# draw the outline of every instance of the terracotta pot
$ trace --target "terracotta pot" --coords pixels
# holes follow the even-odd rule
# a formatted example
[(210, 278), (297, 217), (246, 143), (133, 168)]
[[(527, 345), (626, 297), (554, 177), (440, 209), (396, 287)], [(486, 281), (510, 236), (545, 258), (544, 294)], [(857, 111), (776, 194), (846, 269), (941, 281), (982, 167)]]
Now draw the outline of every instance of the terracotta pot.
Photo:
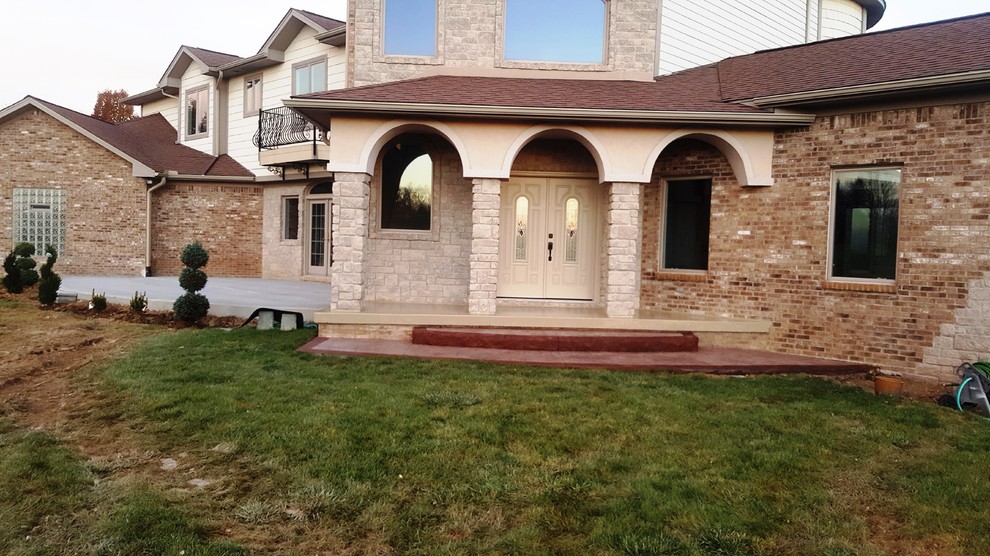
[(880, 395), (896, 396), (902, 393), (904, 386), (904, 381), (900, 378), (889, 376), (879, 375), (874, 377), (875, 394)]

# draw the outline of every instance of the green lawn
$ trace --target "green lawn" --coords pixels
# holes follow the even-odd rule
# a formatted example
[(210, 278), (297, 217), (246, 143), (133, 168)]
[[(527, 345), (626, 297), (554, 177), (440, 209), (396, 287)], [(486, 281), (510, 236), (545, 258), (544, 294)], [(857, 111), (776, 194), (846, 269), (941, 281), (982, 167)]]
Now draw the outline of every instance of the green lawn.
[[(317, 357), (293, 351), (312, 333), (204, 330), (162, 335), (100, 373), (114, 401), (105, 410), (139, 429), (150, 450), (187, 454), (213, 482), (208, 495), (190, 498), (150, 485), (131, 485), (99, 520), (83, 525), (90, 537), (110, 537), (108, 553), (138, 552), (133, 527), (165, 533), (139, 535), (144, 552), (228, 553), (238, 549), (216, 537), (224, 529), (246, 549), (411, 554), (798, 554), (973, 553), (990, 544), (990, 515), (985, 510), (990, 421), (935, 406), (883, 399), (857, 389), (807, 377), (728, 378), (580, 371), (396, 359)], [(70, 491), (69, 498), (37, 508), (35, 514), (63, 516), (99, 502), (81, 467), (79, 477), (38, 482), (31, 495), (43, 500), (51, 490)], [(3, 501), (18, 482), (0, 475), (0, 513), (12, 511)], [(0, 548), (13, 546), (18, 535), (0, 531)], [(43, 444), (63, 461), (67, 453), (46, 439)], [(18, 444), (23, 433), (7, 431), (2, 442)], [(234, 447), (231, 453), (212, 449), (219, 445)]]

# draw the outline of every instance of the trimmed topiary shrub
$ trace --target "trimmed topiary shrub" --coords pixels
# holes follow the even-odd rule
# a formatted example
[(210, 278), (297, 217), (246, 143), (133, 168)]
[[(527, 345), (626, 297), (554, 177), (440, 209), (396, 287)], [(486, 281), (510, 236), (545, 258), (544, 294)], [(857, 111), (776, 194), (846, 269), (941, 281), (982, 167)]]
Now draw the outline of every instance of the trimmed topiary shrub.
[(205, 272), (196, 268), (189, 268), (187, 267), (182, 270), (179, 277), (179, 285), (185, 290), (192, 292), (197, 292), (203, 289), (207, 282), (208, 278)]
[(195, 322), (206, 316), (209, 310), (210, 304), (207, 298), (203, 295), (196, 293), (188, 292), (177, 298), (173, 305), (173, 311), (178, 319), (188, 322)]
[(180, 259), (183, 264), (192, 269), (198, 269), (208, 264), (209, 258), (208, 253), (198, 242), (187, 245), (183, 250)]
[(53, 272), (52, 268), (58, 258), (57, 251), (54, 246), (49, 244), (46, 248), (47, 259), (44, 265), (40, 269), (40, 278), (38, 294), (39, 303), (50, 306), (56, 302), (59, 289), (61, 285), (61, 278), (57, 273)]
[(208, 263), (209, 256), (206, 250), (198, 243), (193, 243), (186, 246), (181, 254), (180, 259), (186, 266), (180, 274), (179, 280), (180, 286), (187, 292), (174, 301), (173, 311), (178, 319), (188, 322), (196, 322), (207, 315), (210, 305), (208, 299), (197, 292), (203, 289), (207, 282), (207, 274), (198, 269)]
[(39, 276), (38, 272), (34, 270), (37, 265), (36, 261), (32, 258), (35, 254), (36, 250), (33, 244), (24, 242), (15, 246), (14, 253), (17, 257), (16, 264), (20, 272), (22, 286), (26, 288), (33, 286), (38, 282)]
[(24, 289), (20, 270), (16, 263), (17, 256), (15, 252), (11, 252), (4, 258), (3, 267), (5, 274), (3, 281), (4, 288), (10, 293), (17, 294), (21, 293)]

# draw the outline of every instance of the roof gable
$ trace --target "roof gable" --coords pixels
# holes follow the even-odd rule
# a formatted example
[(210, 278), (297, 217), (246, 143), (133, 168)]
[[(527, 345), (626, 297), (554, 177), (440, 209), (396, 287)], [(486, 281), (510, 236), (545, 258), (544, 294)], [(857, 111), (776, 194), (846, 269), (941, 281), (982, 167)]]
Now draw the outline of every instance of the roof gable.
[(181, 86), (182, 77), (191, 65), (195, 64), (203, 74), (216, 75), (221, 66), (240, 60), (239, 56), (183, 45), (179, 49), (159, 82), (159, 88), (177, 88)]
[(132, 164), (132, 175), (139, 177), (150, 177), (171, 172), (186, 175), (223, 175), (235, 177), (253, 177), (252, 173), (228, 156), (215, 157), (176, 143), (177, 133), (164, 117), (159, 114), (115, 124), (109, 123), (33, 97), (29, 96), (0, 111), (0, 122), (29, 109), (38, 109)]
[(293, 8), (289, 10), (263, 45), (259, 50), (259, 54), (265, 53), (270, 56), (274, 52), (283, 53), (290, 44), (304, 27), (312, 28), (318, 35), (345, 27), (344, 22), (309, 12)]

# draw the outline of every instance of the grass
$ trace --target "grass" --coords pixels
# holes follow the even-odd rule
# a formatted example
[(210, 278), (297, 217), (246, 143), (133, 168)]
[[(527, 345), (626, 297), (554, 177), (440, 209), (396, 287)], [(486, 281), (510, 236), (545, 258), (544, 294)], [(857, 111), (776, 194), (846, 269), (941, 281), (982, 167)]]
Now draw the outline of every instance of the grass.
[[(328, 552), (602, 554), (876, 554), (899, 551), (963, 554), (990, 542), (990, 517), (982, 511), (990, 431), (984, 420), (928, 405), (880, 399), (856, 389), (804, 376), (741, 379), (616, 373), (377, 358), (325, 358), (294, 352), (312, 333), (206, 330), (160, 336), (104, 371), (110, 389), (122, 401), (124, 414), (160, 451), (186, 451), (217, 476), (219, 498), (189, 502), (184, 509), (201, 521), (232, 526), (261, 547)], [(155, 494), (158, 507), (175, 503), (167, 495)]]
[(177, 554), (183, 549), (189, 554), (222, 555), (244, 553), (241, 549), (228, 543), (212, 543), (204, 527), (162, 496), (137, 485), (115, 489), (116, 495), (103, 498), (97, 471), (92, 470), (78, 457), (47, 434), (19, 429), (9, 422), (0, 420), (0, 552), (13, 555), (71, 553), (116, 554)]

